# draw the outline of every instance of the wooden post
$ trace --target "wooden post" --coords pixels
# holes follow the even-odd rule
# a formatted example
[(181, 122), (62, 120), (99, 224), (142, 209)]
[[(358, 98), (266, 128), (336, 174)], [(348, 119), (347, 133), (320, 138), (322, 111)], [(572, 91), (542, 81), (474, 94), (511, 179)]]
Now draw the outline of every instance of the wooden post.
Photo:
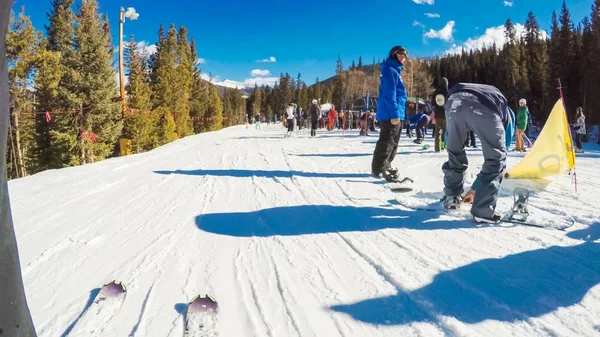
[(119, 61), (120, 83), (120, 92), (122, 104), (122, 111), (123, 117), (125, 116), (126, 106), (125, 87), (124, 80), (125, 82), (124, 72), (123, 49), (124, 49), (123, 38), (123, 27), (125, 19), (125, 12), (123, 8), (120, 9), (119, 32)]

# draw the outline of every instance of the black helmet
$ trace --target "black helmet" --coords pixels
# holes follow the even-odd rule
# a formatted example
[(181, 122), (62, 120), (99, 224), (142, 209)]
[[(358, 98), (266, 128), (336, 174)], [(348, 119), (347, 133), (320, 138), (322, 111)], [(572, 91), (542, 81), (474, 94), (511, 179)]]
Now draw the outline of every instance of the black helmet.
[(408, 56), (408, 52), (404, 47), (400, 46), (394, 46), (390, 51), (388, 56), (392, 59), (396, 59), (396, 55), (399, 54), (404, 54), (407, 58)]

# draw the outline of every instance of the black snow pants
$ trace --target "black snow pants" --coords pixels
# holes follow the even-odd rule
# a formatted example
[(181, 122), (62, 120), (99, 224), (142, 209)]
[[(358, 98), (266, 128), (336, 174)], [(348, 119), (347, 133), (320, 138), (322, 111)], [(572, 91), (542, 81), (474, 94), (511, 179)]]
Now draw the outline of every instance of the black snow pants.
[(399, 139), (400, 139), (401, 127), (401, 123), (393, 125), (389, 119), (384, 121), (380, 121), (380, 127), (379, 140), (377, 141), (372, 160), (372, 173), (378, 175), (386, 169), (391, 168), (391, 163), (394, 159), (397, 152)]

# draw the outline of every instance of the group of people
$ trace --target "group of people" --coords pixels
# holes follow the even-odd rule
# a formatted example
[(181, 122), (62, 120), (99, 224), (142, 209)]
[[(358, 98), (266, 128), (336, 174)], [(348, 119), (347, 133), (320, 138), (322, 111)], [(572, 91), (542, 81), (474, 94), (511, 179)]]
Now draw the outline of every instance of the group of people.
[[(465, 203), (472, 204), (471, 213), (476, 222), (495, 223), (500, 222), (501, 216), (495, 211), (500, 187), (506, 167), (507, 150), (510, 145), (516, 128), (516, 151), (525, 151), (524, 132), (527, 127), (530, 116), (525, 98), (519, 101), (519, 108), (516, 116), (510, 108), (506, 97), (495, 86), (472, 83), (459, 83), (449, 88), (447, 79), (442, 77), (431, 97), (436, 124), (435, 139), (435, 150), (439, 152), (444, 144), (448, 154), (448, 160), (442, 166), (444, 186), (444, 197), (442, 201), (446, 209), (454, 209)], [(373, 176), (383, 178), (389, 182), (401, 182), (398, 168), (393, 168), (391, 164), (396, 155), (401, 131), (401, 121), (406, 120), (406, 111), (407, 91), (401, 75), (409, 53), (403, 46), (395, 46), (389, 52), (388, 56), (380, 66), (381, 71), (377, 117), (380, 127), (379, 137), (374, 150), (371, 167)], [(476, 134), (480, 140), (484, 159), (481, 171), (469, 190), (465, 194), (464, 187), (468, 163), (465, 147), (472, 136), (472, 144)], [(582, 148), (580, 142), (581, 135), (585, 134), (585, 119), (579, 107), (576, 128), (578, 149)], [(417, 114), (411, 121), (417, 131), (417, 139), (422, 126), (429, 122), (429, 117)]]

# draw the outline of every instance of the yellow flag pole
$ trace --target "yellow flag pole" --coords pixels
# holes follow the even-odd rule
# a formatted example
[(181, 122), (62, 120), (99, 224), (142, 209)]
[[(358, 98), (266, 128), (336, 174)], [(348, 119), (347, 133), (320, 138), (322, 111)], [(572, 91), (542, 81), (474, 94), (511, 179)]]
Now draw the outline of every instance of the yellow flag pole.
[[(558, 87), (561, 100), (564, 110), (566, 116), (566, 106), (564, 102), (564, 99), (562, 91), (562, 87), (560, 78), (558, 78)], [(576, 169), (574, 164), (573, 169), (573, 178), (575, 190), (576, 193), (578, 191), (577, 186), (577, 182)], [(575, 155), (574, 147), (573, 143), (573, 140), (571, 139), (571, 152), (574, 157)], [(571, 137), (571, 132), (569, 132), (569, 137)]]

